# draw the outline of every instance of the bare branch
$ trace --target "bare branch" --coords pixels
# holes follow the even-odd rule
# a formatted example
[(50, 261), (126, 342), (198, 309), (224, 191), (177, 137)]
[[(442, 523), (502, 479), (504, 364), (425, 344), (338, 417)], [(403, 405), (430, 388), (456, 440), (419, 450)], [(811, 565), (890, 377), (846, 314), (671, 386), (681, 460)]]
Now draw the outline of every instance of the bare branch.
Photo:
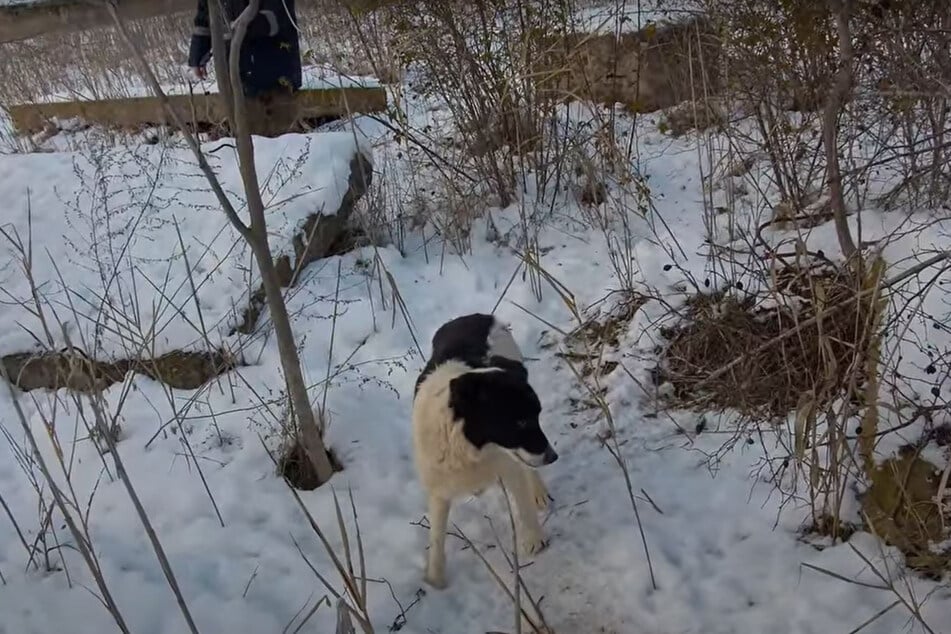
[(182, 132), (187, 144), (193, 153), (203, 174), (208, 181), (229, 221), (233, 224), (243, 238), (250, 241), (250, 228), (245, 225), (237, 214), (235, 209), (221, 186), (220, 182), (204, 155), (194, 134), (191, 133), (181, 116), (176, 112), (141, 50), (133, 41), (124, 22), (118, 13), (112, 1), (107, 0), (105, 4), (112, 17), (120, 36), (139, 65), (141, 71), (154, 94), (161, 102), (165, 111), (176, 125)]

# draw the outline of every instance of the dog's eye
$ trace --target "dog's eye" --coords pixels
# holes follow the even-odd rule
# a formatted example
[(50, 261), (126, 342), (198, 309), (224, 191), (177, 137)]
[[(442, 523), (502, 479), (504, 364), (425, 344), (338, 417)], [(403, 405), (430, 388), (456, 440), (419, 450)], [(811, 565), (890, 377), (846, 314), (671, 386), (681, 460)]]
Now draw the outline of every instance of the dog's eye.
[(520, 429), (526, 429), (528, 425), (528, 421), (524, 420), (519, 420), (517, 423), (517, 427)]

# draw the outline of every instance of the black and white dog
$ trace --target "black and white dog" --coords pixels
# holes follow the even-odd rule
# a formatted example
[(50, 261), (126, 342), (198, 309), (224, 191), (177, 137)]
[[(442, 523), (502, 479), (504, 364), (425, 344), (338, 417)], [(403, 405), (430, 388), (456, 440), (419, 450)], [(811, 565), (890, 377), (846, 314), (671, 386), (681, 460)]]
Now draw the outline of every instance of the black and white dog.
[(445, 536), (451, 503), (455, 499), (481, 493), (500, 479), (514, 499), (514, 511), (520, 525), (520, 548), (526, 556), (539, 552), (546, 546), (538, 515), (548, 505), (548, 491), (536, 468), (554, 462), (558, 457), (539, 424), (540, 402), (529, 382), (522, 354), (507, 325), (489, 315), (473, 314), (456, 318), (442, 325), (433, 336), (431, 356), (416, 382), (413, 410), (414, 456), (419, 477), (428, 497), (428, 509), (431, 526), (425, 580), (434, 587), (445, 588)]

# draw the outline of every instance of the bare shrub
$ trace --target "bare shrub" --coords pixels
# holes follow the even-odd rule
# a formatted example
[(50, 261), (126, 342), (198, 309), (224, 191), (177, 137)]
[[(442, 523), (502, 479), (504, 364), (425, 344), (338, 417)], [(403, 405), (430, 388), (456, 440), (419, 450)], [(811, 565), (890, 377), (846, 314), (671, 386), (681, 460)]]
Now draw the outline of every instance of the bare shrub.
[(951, 144), (951, 122), (948, 117), (951, 106), (951, 53), (948, 32), (951, 27), (951, 18), (940, 1), (916, 3), (878, 3), (877, 10), (865, 14), (865, 22), (859, 25), (857, 54), (869, 77), (870, 90), (863, 98), (862, 112), (871, 108), (882, 111), (883, 124), (894, 136), (871, 167), (876, 171), (882, 168), (881, 160), (893, 161), (902, 178), (884, 193), (886, 205), (894, 206), (900, 202), (909, 205), (936, 207), (946, 204), (951, 190), (948, 151)]
[[(582, 135), (568, 122), (552, 100), (541, 98), (537, 88), (538, 74), (537, 61), (547, 45), (537, 34), (569, 32), (575, 5), (572, 0), (532, 0), (525, 2), (403, 2), (377, 11), (368, 20), (364, 14), (353, 18), (353, 30), (364, 47), (364, 55), (376, 65), (386, 59), (398, 59), (408, 83), (393, 87), (395, 99), (388, 119), (395, 137), (403, 142), (406, 154), (419, 156), (423, 169), (445, 184), (441, 196), (456, 200), (471, 211), (456, 218), (443, 219), (439, 232), (451, 226), (453, 244), (468, 233), (471, 220), (482, 215), (488, 206), (508, 206), (528, 194), (533, 200), (543, 199), (565, 187), (573, 178), (571, 156)], [(436, 112), (431, 125), (417, 126), (409, 113), (423, 102)], [(377, 76), (392, 72), (379, 68)]]
[[(841, 173), (843, 196), (849, 212), (867, 201), (882, 201), (893, 207), (901, 199), (907, 204), (939, 206), (947, 199), (948, 174), (944, 158), (949, 140), (948, 103), (951, 65), (948, 61), (947, 14), (941, 2), (904, 3), (846, 2), (834, 13), (826, 4), (797, 0), (754, 2), (747, 0), (710, 0), (704, 4), (723, 35), (723, 52), (730, 97), (756, 121), (753, 136), (738, 135), (732, 148), (744, 157), (759, 153), (768, 159), (773, 177), (771, 184), (796, 216), (825, 192), (820, 177), (832, 156), (843, 162)], [(834, 152), (823, 152), (829, 143), (836, 145)], [(826, 139), (818, 138), (820, 127), (826, 130)], [(844, 25), (848, 37), (843, 41), (840, 31)], [(845, 51), (839, 44), (855, 42)], [(820, 126), (823, 107), (827, 121)]]
[(472, 3), (419, 2), (414, 10), (397, 13), (395, 27), (398, 32), (413, 33), (413, 38), (404, 40), (405, 54), (422, 72), (416, 91), (439, 98), (451, 112), (459, 142), (481, 177), (486, 180), (502, 206), (510, 204), (529, 163), (536, 171), (550, 167), (544, 160), (551, 150), (552, 138), (544, 136), (551, 112), (538, 100), (532, 75), (532, 64), (541, 51), (532, 34), (540, 29), (565, 28), (571, 6), (567, 0), (510, 3), (491, 1)]
[[(764, 454), (759, 475), (781, 489), (785, 505), (798, 502), (809, 509), (805, 531), (844, 540), (861, 527), (901, 550), (909, 567), (930, 574), (947, 566), (947, 552), (935, 547), (948, 520), (940, 478), (925, 453), (936, 448), (930, 415), (946, 411), (935, 364), (935, 386), (912, 387), (902, 373), (899, 346), (939, 359), (947, 355), (905, 334), (912, 328), (933, 328), (919, 311), (927, 294), (937, 292), (930, 279), (947, 270), (947, 250), (914, 266), (879, 259), (891, 243), (917, 233), (929, 241), (925, 211), (947, 208), (947, 31), (942, 29), (939, 2), (908, 3), (713, 0), (704, 3), (723, 40), (725, 91), (720, 98), (735, 117), (721, 120), (719, 131), (697, 133), (697, 146), (709, 163), (708, 206), (718, 214), (729, 214), (731, 227), (748, 221), (748, 228), (731, 229), (732, 243), (711, 249), (710, 266), (719, 269), (712, 291), (685, 290), (690, 299), (676, 313), (677, 323), (666, 330), (661, 363), (654, 377), (670, 406), (729, 411), (734, 434), (710, 459), (714, 462), (739, 442), (760, 443)], [(841, 254), (809, 252), (810, 234), (835, 219)], [(864, 232), (865, 215), (889, 213), (896, 229), (873, 240)]]

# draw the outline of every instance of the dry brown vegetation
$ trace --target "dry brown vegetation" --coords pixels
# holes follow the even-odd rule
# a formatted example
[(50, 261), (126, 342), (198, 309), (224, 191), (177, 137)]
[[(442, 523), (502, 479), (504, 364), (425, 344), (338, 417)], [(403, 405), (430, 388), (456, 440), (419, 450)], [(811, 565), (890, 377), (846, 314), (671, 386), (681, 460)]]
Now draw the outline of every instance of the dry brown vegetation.
[[(806, 279), (811, 286), (794, 311), (789, 306), (765, 307), (754, 297), (721, 292), (691, 297), (686, 303), (683, 322), (662, 332), (668, 341), (657, 379), (672, 385), (679, 402), (700, 409), (735, 409), (752, 418), (782, 420), (797, 407), (802, 394), (819, 388), (822, 405), (844, 393), (851, 375), (855, 353), (867, 347), (868, 300), (855, 302), (854, 286), (845, 275)], [(716, 380), (709, 381), (708, 377), (745, 351), (761, 350), (759, 354), (742, 354), (742, 361)], [(797, 332), (783, 341), (776, 338), (794, 328)], [(824, 314), (830, 307), (837, 305), (842, 308)]]

